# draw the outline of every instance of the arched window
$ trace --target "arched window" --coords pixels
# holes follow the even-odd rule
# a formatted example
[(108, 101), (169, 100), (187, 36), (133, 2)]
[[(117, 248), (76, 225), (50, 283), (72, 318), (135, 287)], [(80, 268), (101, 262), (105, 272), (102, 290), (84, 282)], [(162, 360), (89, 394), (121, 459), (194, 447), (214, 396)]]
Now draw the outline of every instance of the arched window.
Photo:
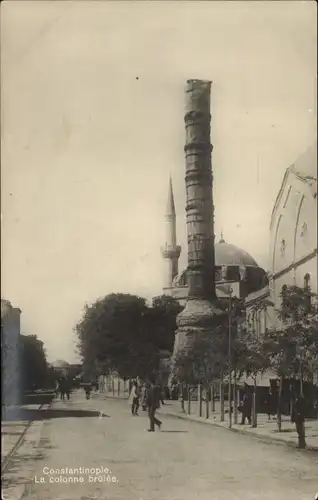
[(300, 236), (302, 237), (306, 237), (308, 231), (307, 224), (305, 221), (302, 225), (301, 230)]
[(309, 289), (310, 285), (310, 274), (308, 273), (306, 273), (304, 277), (304, 287), (305, 291), (307, 289)]
[(282, 239), (281, 242), (280, 250), (282, 258), (283, 256), (284, 258), (286, 247), (286, 243), (285, 239)]

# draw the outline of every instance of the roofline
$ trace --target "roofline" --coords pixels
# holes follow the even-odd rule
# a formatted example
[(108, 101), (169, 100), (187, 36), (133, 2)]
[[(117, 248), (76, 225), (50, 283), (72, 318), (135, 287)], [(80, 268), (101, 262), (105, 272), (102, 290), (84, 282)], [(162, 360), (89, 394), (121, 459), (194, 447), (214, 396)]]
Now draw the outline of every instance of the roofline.
[(291, 167), (288, 167), (285, 172), (284, 175), (281, 185), (272, 210), (270, 222), (270, 228), (272, 227), (274, 215), (281, 199), (282, 195), (286, 185), (287, 178), (291, 171)]
[(270, 224), (270, 228), (272, 227), (274, 214), (281, 199), (282, 194), (285, 187), (288, 175), (291, 173), (297, 178), (303, 182), (307, 184), (309, 179), (316, 180), (317, 182), (317, 178), (313, 177), (310, 175), (306, 176), (302, 174), (296, 170), (296, 163), (303, 157), (313, 148), (317, 147), (317, 141), (310, 146), (301, 154), (297, 158), (285, 171), (282, 183), (275, 201), (274, 206), (272, 210)]
[(291, 167), (289, 167), (292, 173), (299, 179), (305, 182), (308, 182), (308, 180), (313, 180), (317, 181), (317, 177), (313, 177), (312, 175), (306, 175), (306, 176), (301, 174), (301, 173), (296, 170), (296, 167), (294, 163)]

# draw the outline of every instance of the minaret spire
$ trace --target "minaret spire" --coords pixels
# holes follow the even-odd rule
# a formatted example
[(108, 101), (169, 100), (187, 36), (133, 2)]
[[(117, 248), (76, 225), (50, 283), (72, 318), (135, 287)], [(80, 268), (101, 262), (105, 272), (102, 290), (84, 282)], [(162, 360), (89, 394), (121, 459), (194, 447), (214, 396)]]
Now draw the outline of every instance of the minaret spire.
[(169, 179), (168, 196), (166, 210), (166, 215), (174, 216), (176, 215), (175, 208), (173, 191), (172, 180), (171, 175), (170, 173)]
[(176, 224), (176, 215), (173, 192), (172, 182), (171, 175), (169, 177), (168, 196), (166, 208), (165, 218), (166, 232), (166, 238), (165, 245), (161, 248), (161, 252), (163, 257), (167, 263), (167, 267), (165, 279), (165, 288), (171, 288), (174, 277), (178, 274), (178, 261), (181, 251), (181, 247), (177, 245)]

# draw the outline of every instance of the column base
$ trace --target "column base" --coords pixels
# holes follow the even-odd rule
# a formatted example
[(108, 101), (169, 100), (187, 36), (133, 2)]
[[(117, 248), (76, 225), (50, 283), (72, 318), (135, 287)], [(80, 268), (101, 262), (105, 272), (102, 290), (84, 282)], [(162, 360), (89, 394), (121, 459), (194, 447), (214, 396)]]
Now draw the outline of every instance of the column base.
[(173, 355), (173, 359), (184, 347), (190, 347), (194, 340), (203, 334), (210, 333), (213, 335), (213, 329), (217, 326), (220, 319), (225, 313), (217, 307), (217, 299), (214, 301), (203, 299), (193, 299), (189, 298), (183, 311), (178, 315), (177, 320), (178, 328), (176, 334)]

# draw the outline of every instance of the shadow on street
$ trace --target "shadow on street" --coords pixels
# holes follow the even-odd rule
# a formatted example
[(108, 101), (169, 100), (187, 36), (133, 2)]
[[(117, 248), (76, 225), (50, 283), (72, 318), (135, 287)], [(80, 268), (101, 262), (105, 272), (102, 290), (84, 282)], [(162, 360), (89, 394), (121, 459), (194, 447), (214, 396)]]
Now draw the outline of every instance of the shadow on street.
[(69, 409), (52, 409), (40, 410), (26, 409), (23, 409), (8, 413), (5, 416), (4, 421), (40, 421), (49, 419), (62, 418), (74, 418), (97, 417), (101, 418), (104, 417), (111, 418), (107, 414), (92, 410), (92, 411), (85, 410)]
[(181, 430), (162, 430), (159, 432), (164, 433), (186, 433), (189, 431)]

